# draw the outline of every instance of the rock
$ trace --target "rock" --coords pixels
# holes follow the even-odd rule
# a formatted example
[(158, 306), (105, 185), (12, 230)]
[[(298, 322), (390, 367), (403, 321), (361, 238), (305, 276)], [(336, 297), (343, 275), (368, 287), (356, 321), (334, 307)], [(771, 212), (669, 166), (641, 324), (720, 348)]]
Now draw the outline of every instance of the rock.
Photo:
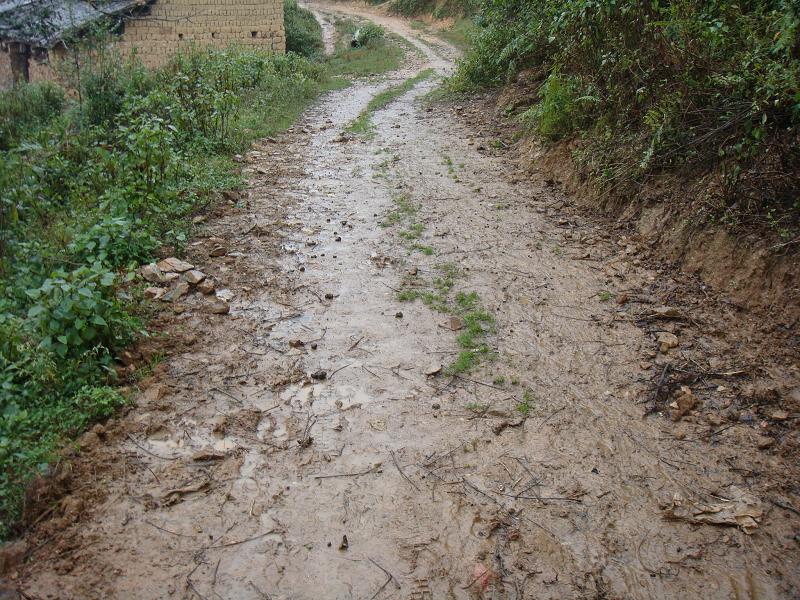
[(198, 215), (194, 217), (193, 216), (192, 223), (195, 224), (200, 224), (206, 221), (207, 217), (204, 215)]
[(441, 407), (442, 406), (438, 403), (433, 403), (432, 405), (432, 409), (435, 410), (439, 410)]
[(163, 283), (167, 281), (162, 270), (154, 263), (146, 265), (142, 266), (139, 271), (140, 276), (147, 281), (153, 283)]
[(220, 257), (226, 255), (228, 251), (226, 247), (222, 245), (215, 245), (209, 253), (209, 257)]
[(773, 446), (775, 442), (774, 438), (768, 436), (760, 435), (756, 437), (756, 444), (759, 449), (764, 450), (769, 448)]
[(788, 412), (784, 410), (774, 410), (769, 415), (772, 420), (781, 421), (787, 420), (789, 416)]
[(206, 275), (202, 272), (196, 269), (192, 269), (184, 273), (183, 277), (185, 281), (192, 285), (196, 285), (205, 279)]
[(182, 273), (194, 268), (194, 265), (174, 257), (169, 257), (157, 263), (157, 267), (164, 272), (169, 272)]
[(326, 293), (324, 297), (329, 300), (333, 299), (334, 297), (335, 296), (331, 293)]
[(447, 327), (453, 331), (457, 331), (461, 330), (464, 326), (464, 322), (462, 318), (457, 316), (451, 316), (448, 321)]
[(18, 566), (22, 564), (25, 557), (29, 549), (28, 544), (24, 541), (20, 540), (18, 541), (10, 542), (3, 544), (0, 548), (0, 575), (5, 575)]
[(402, 311), (397, 311), (395, 315), (396, 318), (401, 319), (403, 318), (403, 314)]
[(739, 422), (748, 424), (752, 424), (756, 422), (756, 417), (754, 413), (750, 410), (744, 410), (739, 413), (738, 418)]
[(659, 332), (657, 337), (657, 341), (659, 345), (659, 350), (663, 353), (667, 353), (671, 349), (677, 347), (679, 343), (677, 336), (671, 333), (667, 332)]
[(202, 294), (207, 295), (214, 293), (215, 289), (215, 285), (213, 281), (207, 278), (206, 278), (197, 285), (197, 288)]
[(97, 446), (100, 442), (100, 438), (95, 432), (90, 431), (83, 434), (78, 440), (79, 447), (83, 450), (89, 450)]
[(681, 386), (679, 395), (675, 402), (671, 403), (670, 406), (673, 410), (670, 411), (670, 418), (675, 422), (679, 421), (697, 405), (697, 400), (688, 386)]
[(318, 381), (325, 380), (327, 377), (327, 372), (323, 370), (319, 370), (311, 374), (311, 378), (315, 380), (320, 380)]
[(434, 363), (428, 367), (425, 371), (426, 376), (432, 377), (438, 374), (442, 371), (443, 367), (442, 363)]
[(188, 283), (184, 281), (181, 281), (176, 284), (177, 285), (161, 297), (161, 300), (165, 302), (173, 302), (188, 293), (190, 289), (190, 287)]
[(240, 198), (240, 192), (233, 190), (223, 190), (222, 193), (223, 197), (232, 202), (237, 202)]
[(705, 418), (709, 425), (716, 427), (720, 426), (723, 422), (722, 416), (716, 413), (708, 413)]
[(165, 288), (153, 287), (149, 287), (144, 290), (144, 298), (151, 300), (156, 300), (161, 298), (166, 292)]
[(234, 293), (229, 289), (225, 288), (216, 292), (216, 297), (227, 302), (231, 302), (234, 297)]
[(120, 352), (118, 358), (121, 363), (126, 366), (130, 366), (136, 363), (138, 354), (136, 355), (132, 352), (128, 350), (123, 350), (125, 351)]
[(222, 315), (230, 313), (230, 306), (228, 302), (222, 299), (218, 298), (208, 306), (208, 311), (213, 314), (218, 314)]
[(292, 348), (300, 348), (304, 346), (305, 344), (302, 340), (296, 339), (298, 340), (290, 340), (288, 345)]

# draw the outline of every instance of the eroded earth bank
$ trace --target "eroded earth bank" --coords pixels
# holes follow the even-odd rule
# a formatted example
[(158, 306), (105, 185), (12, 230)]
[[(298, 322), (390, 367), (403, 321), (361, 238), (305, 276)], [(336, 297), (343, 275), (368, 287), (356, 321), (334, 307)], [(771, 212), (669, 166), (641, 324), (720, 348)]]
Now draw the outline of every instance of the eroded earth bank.
[[(160, 318), (174, 349), (141, 384), (135, 407), (80, 439), (83, 449), (58, 476), (67, 494), (31, 528), (26, 561), (9, 580), (23, 598), (537, 598), (790, 598), (800, 594), (797, 543), (799, 508), (792, 415), (764, 408), (749, 356), (731, 349), (719, 329), (682, 301), (668, 275), (637, 260), (632, 243), (578, 217), (559, 213), (564, 197), (491, 152), (492, 132), (458, 118), (469, 109), (423, 99), (453, 67), (455, 51), (394, 18), (370, 17), (410, 42), (406, 65), (388, 79), (369, 79), (327, 96), (284, 136), (258, 144), (243, 158), (250, 185), (241, 199), (216, 209), (184, 257), (232, 295), (230, 314), (211, 314), (198, 293), (178, 298)], [(372, 136), (345, 132), (377, 93), (430, 68), (436, 73), (372, 116)], [(362, 10), (336, 5), (314, 7), (323, 20)], [(787, 362), (771, 365), (787, 383), (798, 383)]]

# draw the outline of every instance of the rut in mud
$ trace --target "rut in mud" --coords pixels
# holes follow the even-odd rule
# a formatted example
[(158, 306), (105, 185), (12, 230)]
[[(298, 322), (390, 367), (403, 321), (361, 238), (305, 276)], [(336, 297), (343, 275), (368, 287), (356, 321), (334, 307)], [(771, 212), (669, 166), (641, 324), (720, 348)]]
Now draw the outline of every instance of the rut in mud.
[[(642, 417), (659, 344), (602, 292), (646, 288), (658, 275), (631, 263), (603, 233), (575, 220), (556, 222), (550, 208), (560, 200), (547, 185), (524, 180), (508, 164), (481, 151), (491, 142), (422, 99), (453, 66), (453, 50), (412, 32), (398, 19), (371, 17), (415, 44), (404, 69), (385, 81), (367, 81), (330, 95), (276, 142), (262, 142), (246, 157), (250, 183), (245, 205), (213, 218), (186, 257), (233, 292), (230, 315), (208, 315), (193, 296), (183, 301), (170, 326), (187, 347), (166, 360), (144, 384), (135, 409), (83, 440), (88, 447), (75, 462), (81, 482), (32, 533), (32, 552), (17, 581), (26, 598), (746, 598), (796, 597), (800, 580), (795, 541), (796, 515), (767, 501), (775, 482), (754, 472), (792, 474), (794, 467), (745, 443), (751, 430), (738, 426), (712, 437), (698, 424), (681, 424), (680, 436), (663, 416)], [(372, 138), (343, 133), (375, 94), (430, 67), (437, 74), (373, 115)], [(663, 518), (678, 496), (686, 506), (722, 504), (743, 527), (723, 527)], [(447, 369), (460, 358), (457, 336), (470, 332), (491, 351), (468, 354), (482, 364), (458, 375)], [(209, 259), (210, 238), (223, 239), (229, 255)], [(316, 6), (322, 18), (353, 8)]]

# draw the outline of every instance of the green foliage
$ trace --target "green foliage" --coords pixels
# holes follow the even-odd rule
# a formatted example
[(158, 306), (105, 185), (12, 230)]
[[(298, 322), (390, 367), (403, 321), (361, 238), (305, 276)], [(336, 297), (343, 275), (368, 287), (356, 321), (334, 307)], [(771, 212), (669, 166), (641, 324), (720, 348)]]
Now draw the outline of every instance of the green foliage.
[(0, 92), (0, 150), (6, 150), (17, 142), (23, 133), (28, 133), (37, 128), (47, 124), (60, 113), (64, 103), (65, 96), (62, 89), (52, 83), (38, 83), (36, 84), (22, 84)]
[(0, 162), (0, 538), (20, 515), (22, 492), (28, 479), (42, 472), (61, 444), (91, 422), (108, 416), (124, 402), (120, 394), (103, 384), (115, 379), (114, 354), (144, 332), (133, 314), (137, 300), (129, 282), (137, 265), (153, 259), (158, 248), (165, 244), (178, 250), (190, 235), (188, 216), (209, 201), (212, 190), (236, 186), (229, 154), (243, 149), (257, 135), (269, 135), (288, 125), (326, 83), (323, 67), (295, 54), (276, 56), (256, 49), (193, 49), (174, 58), (164, 69), (148, 73), (134, 63), (117, 61), (94, 48), (93, 60), (77, 54), (70, 77), (78, 93), (75, 101), (64, 104), (64, 92), (51, 86), (24, 86), (3, 96), (11, 102), (0, 109), (0, 127), (5, 145)]
[(388, 4), (390, 12), (404, 16), (409, 17), (417, 16), (425, 14), (430, 15), (437, 19), (441, 19), (451, 17), (461, 17), (474, 13), (478, 4), (476, 0), (389, 0)]
[(359, 28), (358, 24), (349, 19), (342, 19), (335, 23), (339, 40), (332, 56), (327, 59), (328, 71), (333, 76), (367, 76), (387, 72), (399, 68), (405, 54), (403, 49), (396, 38), (382, 36), (356, 48), (352, 48), (350, 44), (352, 37)]
[(582, 157), (588, 169), (605, 185), (616, 188), (629, 185), (658, 170), (716, 165), (725, 176), (722, 197), (728, 205), (766, 216), (771, 208), (795, 211), (796, 190), (800, 181), (800, 152), (796, 143), (800, 121), (800, 35), (800, 10), (795, 0), (761, 0), (737, 4), (715, 0), (660, 0), (655, 2), (580, 0), (483, 0), (472, 45), (450, 85), (453, 90), (500, 86), (526, 70), (525, 79), (541, 81), (538, 101), (524, 116), (542, 136), (553, 139), (578, 133), (586, 140)]
[(365, 46), (373, 46), (381, 43), (384, 39), (386, 35), (385, 30), (383, 27), (372, 22), (368, 22), (357, 29), (355, 37), (360, 45)]
[(299, 6), (296, 0), (284, 0), (284, 22), (286, 41), (286, 51), (296, 53), (308, 57), (315, 57), (323, 52), (324, 46), (321, 26), (310, 11)]

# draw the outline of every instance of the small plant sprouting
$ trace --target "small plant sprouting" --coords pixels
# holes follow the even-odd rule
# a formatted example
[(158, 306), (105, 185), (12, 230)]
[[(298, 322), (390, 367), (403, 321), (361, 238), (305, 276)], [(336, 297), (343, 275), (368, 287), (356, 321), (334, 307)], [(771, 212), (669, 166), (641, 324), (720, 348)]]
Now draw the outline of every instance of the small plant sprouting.
[(530, 390), (525, 390), (523, 394), (523, 398), (521, 402), (517, 404), (516, 408), (519, 413), (526, 417), (529, 415), (531, 408), (532, 395)]
[(611, 292), (604, 290), (598, 293), (598, 297), (601, 302), (606, 302), (612, 299), (614, 296)]

